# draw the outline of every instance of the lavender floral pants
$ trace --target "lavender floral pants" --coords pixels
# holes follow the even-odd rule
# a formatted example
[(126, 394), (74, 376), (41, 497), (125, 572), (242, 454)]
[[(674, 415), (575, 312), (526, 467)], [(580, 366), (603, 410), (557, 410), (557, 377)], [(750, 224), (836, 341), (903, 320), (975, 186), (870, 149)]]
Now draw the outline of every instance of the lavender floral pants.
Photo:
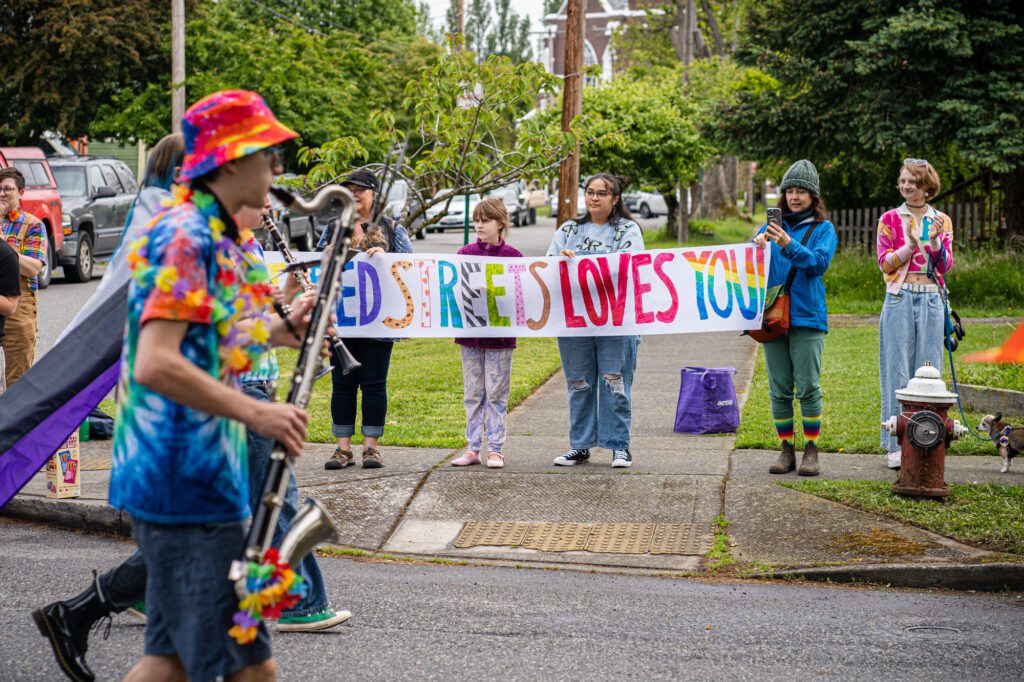
[(488, 451), (500, 453), (506, 439), (507, 403), (509, 395), (513, 349), (486, 349), (461, 346), (464, 386), (464, 402), (467, 418), (466, 436), (469, 450), (479, 451), (482, 446), (485, 424)]

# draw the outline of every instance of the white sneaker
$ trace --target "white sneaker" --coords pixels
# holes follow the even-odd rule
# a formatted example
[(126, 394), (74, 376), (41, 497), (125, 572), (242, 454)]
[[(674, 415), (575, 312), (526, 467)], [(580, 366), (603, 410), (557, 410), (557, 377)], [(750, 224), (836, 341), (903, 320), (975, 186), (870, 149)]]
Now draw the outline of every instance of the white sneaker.
[(887, 453), (887, 464), (888, 468), (893, 469), (900, 469), (901, 465), (901, 451), (894, 451)]

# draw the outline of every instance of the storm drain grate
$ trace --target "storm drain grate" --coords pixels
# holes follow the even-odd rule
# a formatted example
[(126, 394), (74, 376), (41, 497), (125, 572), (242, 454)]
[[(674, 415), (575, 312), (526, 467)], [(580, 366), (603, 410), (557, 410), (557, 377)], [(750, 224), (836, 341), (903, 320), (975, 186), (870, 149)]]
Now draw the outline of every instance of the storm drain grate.
[(581, 551), (585, 549), (587, 541), (591, 534), (592, 524), (554, 523), (531, 524), (523, 545), (526, 548), (546, 552)]
[(509, 522), (482, 522), (474, 521), (466, 523), (453, 545), (457, 548), (466, 548), (476, 546), (518, 546), (522, 544), (530, 527), (530, 524)]
[(692, 524), (594, 523), (527, 523), (472, 521), (466, 523), (453, 544), (455, 548), (463, 549), (476, 546), (491, 546), (518, 547), (545, 552), (586, 551), (596, 553), (625, 554), (661, 554), (700, 555), (710, 549), (712, 542), (711, 533), (702, 533)]

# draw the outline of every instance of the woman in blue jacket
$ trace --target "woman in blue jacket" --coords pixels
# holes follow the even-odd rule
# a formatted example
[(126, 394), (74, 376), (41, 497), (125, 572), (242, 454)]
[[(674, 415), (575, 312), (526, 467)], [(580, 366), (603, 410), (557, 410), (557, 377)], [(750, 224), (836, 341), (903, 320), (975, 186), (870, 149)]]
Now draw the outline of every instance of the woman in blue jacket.
[[(805, 446), (798, 474), (806, 476), (819, 475), (818, 442), (823, 411), (820, 384), (821, 358), (825, 335), (828, 331), (825, 292), (823, 277), (834, 254), (838, 241), (835, 229), (829, 220), (819, 192), (819, 178), (814, 165), (806, 160), (799, 160), (788, 169), (779, 188), (782, 193), (778, 206), (783, 210), (783, 224), (769, 223), (761, 227), (753, 241), (759, 246), (771, 248), (770, 270), (767, 285), (771, 287), (784, 284), (792, 268), (797, 269), (790, 291), (790, 329), (788, 334), (762, 345), (769, 382), (772, 415), (781, 445), (780, 457), (768, 470), (774, 474), (788, 473), (796, 468), (793, 397), (799, 399)], [(802, 244), (808, 230), (812, 230), (806, 245)]]

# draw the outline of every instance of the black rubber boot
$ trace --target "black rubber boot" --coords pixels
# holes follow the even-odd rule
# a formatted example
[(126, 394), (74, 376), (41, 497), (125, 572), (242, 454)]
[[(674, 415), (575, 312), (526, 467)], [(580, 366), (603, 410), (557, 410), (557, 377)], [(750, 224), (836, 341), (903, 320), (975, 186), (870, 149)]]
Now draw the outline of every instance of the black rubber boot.
[(778, 458), (776, 462), (770, 466), (769, 471), (772, 474), (784, 474), (793, 471), (796, 467), (796, 459), (793, 444), (788, 441), (782, 441), (781, 450)]
[(50, 604), (32, 613), (33, 618), (43, 636), (49, 640), (59, 666), (69, 678), (78, 682), (92, 682), (96, 678), (85, 660), (88, 644), (89, 629), (102, 618), (110, 616), (110, 610), (104, 605), (100, 595), (97, 578), (94, 573), (93, 583), (87, 590), (70, 600)]

